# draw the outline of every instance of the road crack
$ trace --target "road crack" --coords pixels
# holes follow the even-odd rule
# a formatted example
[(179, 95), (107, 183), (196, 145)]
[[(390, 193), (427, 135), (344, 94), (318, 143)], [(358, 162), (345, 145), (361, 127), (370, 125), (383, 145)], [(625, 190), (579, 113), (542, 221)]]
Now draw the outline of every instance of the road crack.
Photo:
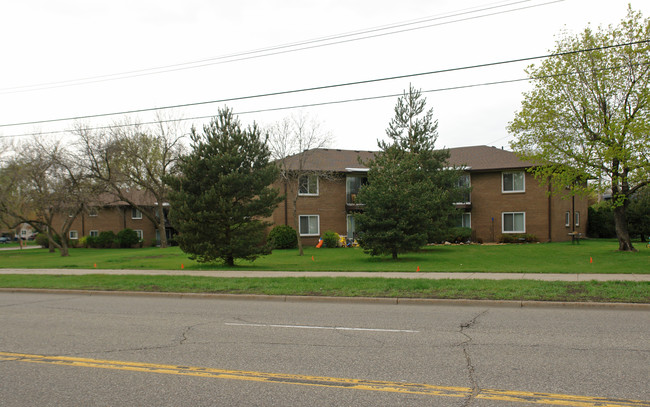
[(481, 390), (475, 372), (475, 368), (472, 362), (470, 351), (470, 347), (473, 340), (471, 336), (467, 334), (467, 330), (471, 329), (477, 322), (480, 317), (486, 314), (489, 310), (485, 310), (478, 314), (471, 320), (460, 324), (459, 333), (465, 336), (466, 340), (460, 343), (459, 345), (462, 349), (466, 362), (466, 367), (472, 388), (472, 392), (464, 401), (462, 405), (464, 407), (469, 407)]

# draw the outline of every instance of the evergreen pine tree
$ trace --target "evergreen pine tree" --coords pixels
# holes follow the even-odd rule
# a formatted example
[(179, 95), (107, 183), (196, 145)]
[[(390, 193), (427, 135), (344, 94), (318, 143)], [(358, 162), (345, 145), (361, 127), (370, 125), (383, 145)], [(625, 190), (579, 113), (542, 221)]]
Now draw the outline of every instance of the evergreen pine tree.
[(269, 187), (278, 175), (277, 167), (269, 162), (270, 153), (257, 125), (243, 129), (238, 119), (233, 116), (231, 109), (220, 109), (217, 116), (199, 134), (193, 127), (191, 132), (192, 152), (181, 160), (178, 176), (166, 178), (173, 190), (170, 196), (170, 219), (179, 232), (177, 239), (182, 250), (200, 262), (211, 262), (220, 259), (231, 267), (236, 259), (254, 260), (261, 255), (270, 254), (270, 248), (265, 242), (265, 232), (269, 223), (262, 219), (270, 216), (280, 200), (278, 191)]
[(381, 152), (369, 163), (368, 184), (361, 189), (358, 199), (365, 205), (362, 213), (355, 216), (363, 249), (372, 255), (391, 254), (393, 259), (397, 259), (398, 254), (417, 250), (430, 241), (440, 239), (449, 227), (451, 217), (455, 211), (453, 202), (458, 201), (461, 193), (457, 184), (460, 173), (448, 167), (449, 150), (434, 150), (437, 137), (437, 122), (433, 120), (433, 109), (425, 111), (426, 99), (421, 97), (421, 92), (411, 87), (398, 101), (395, 110), (395, 115), (386, 131), (389, 141), (378, 141)]

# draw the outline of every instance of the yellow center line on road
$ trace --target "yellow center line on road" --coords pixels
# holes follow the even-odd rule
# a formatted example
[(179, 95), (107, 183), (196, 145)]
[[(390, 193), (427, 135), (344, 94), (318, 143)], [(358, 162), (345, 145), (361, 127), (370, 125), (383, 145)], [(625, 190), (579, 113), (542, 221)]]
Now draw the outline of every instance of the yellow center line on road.
[[(95, 368), (202, 377), (209, 378), (263, 382), (269, 383), (327, 387), (360, 390), (429, 395), (429, 396), (467, 398), (472, 394), (472, 389), (465, 387), (451, 387), (422, 384), (315, 376), (218, 369), (202, 367), (156, 364), (71, 357), (0, 352), (0, 361), (10, 361), (80, 367)], [(514, 391), (490, 389), (483, 389), (474, 397), (480, 399), (521, 403), (585, 407), (650, 407), (650, 401), (632, 400), (545, 393)]]

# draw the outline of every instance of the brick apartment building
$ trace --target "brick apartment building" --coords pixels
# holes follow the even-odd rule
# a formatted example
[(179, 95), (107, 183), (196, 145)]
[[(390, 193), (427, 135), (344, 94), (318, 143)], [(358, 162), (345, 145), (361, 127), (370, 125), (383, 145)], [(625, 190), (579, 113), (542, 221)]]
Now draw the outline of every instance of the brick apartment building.
[[(111, 194), (101, 194), (96, 202), (91, 204), (88, 209), (77, 216), (70, 229), (68, 238), (71, 244), (83, 236), (98, 236), (100, 232), (109, 231), (116, 233), (127, 228), (135, 230), (145, 246), (155, 245), (160, 238), (156, 225), (147, 218), (143, 213), (124, 201), (119, 200)], [(156, 204), (154, 197), (142, 191), (134, 190), (129, 193), (129, 199), (142, 207), (154, 208)], [(167, 226), (166, 231), (168, 240), (172, 234), (171, 226)]]
[[(588, 203), (585, 197), (557, 196), (548, 197), (548, 186), (541, 184), (526, 170), (533, 164), (520, 160), (513, 152), (486, 146), (450, 148), (449, 166), (463, 167), (464, 171), (461, 181), (472, 188), (466, 202), (456, 204), (463, 211), (458, 220), (459, 226), (471, 227), (474, 241), (497, 242), (503, 234), (533, 234), (540, 242), (563, 241), (572, 239), (570, 233), (579, 233), (586, 236)], [(364, 209), (355, 200), (360, 187), (367, 181), (367, 167), (360, 163), (373, 158), (375, 152), (329, 149), (309, 150), (309, 157), (304, 164), (303, 173), (293, 185), (276, 184), (279, 189), (289, 197), (294, 196), (298, 188), (297, 212), (299, 217), (298, 226), (304, 244), (315, 244), (322, 233), (329, 230), (351, 238), (355, 232), (354, 214)], [(292, 204), (290, 199), (280, 204), (273, 214), (271, 219), (274, 224), (287, 224), (295, 228)], [(287, 158), (288, 169), (298, 169), (298, 155)]]

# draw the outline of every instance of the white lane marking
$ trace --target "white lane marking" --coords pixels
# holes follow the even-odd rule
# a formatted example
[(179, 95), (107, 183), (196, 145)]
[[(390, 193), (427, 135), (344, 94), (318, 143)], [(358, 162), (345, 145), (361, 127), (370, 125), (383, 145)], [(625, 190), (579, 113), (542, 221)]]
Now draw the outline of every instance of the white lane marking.
[(287, 328), (308, 329), (336, 330), (355, 331), (362, 331), (385, 332), (408, 333), (420, 333), (416, 330), (383, 329), (375, 328), (364, 328), (342, 327), (309, 326), (301, 325), (290, 325), (268, 324), (240, 323), (225, 323), (225, 325), (234, 326), (259, 327)]

